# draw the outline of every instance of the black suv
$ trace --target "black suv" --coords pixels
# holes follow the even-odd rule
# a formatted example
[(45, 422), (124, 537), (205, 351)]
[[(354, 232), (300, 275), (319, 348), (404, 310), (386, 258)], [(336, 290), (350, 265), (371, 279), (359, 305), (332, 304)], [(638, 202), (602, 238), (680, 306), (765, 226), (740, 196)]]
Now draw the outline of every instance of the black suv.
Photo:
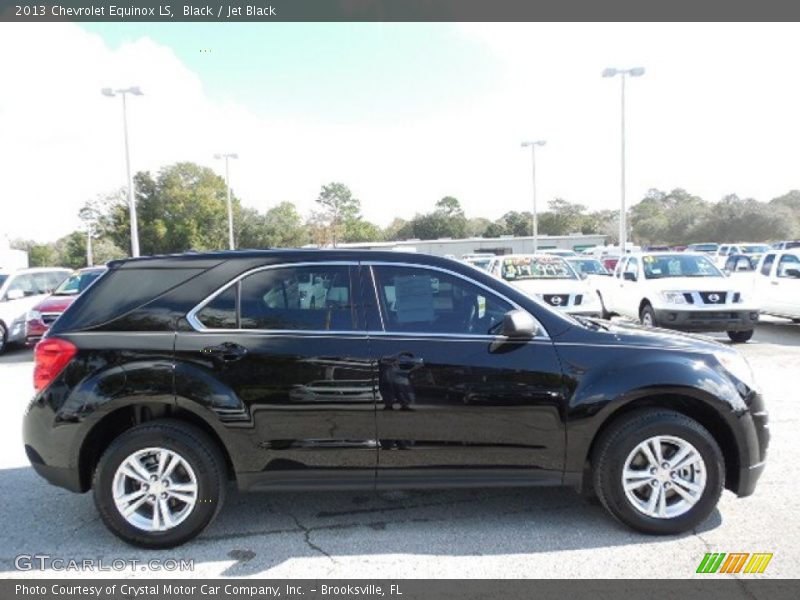
[(724, 486), (741, 496), (751, 495), (764, 464), (768, 439), (767, 414), (745, 359), (728, 347), (688, 335), (563, 315), (486, 273), (446, 258), (393, 252), (281, 250), (189, 254), (118, 261), (59, 318), (35, 351), (35, 395), (24, 417), (25, 450), (36, 471), (52, 483), (80, 493), (91, 489), (106, 526), (122, 539), (144, 547), (169, 547), (185, 542), (202, 531), (220, 510), (230, 479), (242, 490), (378, 489), (395, 488), (566, 485), (594, 493), (617, 519), (639, 531), (668, 535), (692, 529), (713, 511)]

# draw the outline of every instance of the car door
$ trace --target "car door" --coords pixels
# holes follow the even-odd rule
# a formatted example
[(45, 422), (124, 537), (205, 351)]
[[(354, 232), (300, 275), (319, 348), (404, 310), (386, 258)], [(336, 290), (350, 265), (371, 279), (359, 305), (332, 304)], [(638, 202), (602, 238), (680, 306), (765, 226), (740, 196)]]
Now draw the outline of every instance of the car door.
[(618, 314), (622, 314), (622, 307), (620, 306), (623, 290), (623, 282), (622, 275), (624, 267), (627, 261), (627, 257), (623, 256), (617, 263), (613, 272), (613, 279), (604, 287), (603, 301), (606, 308), (609, 312), (613, 312)]
[[(195, 331), (176, 334), (176, 392), (178, 397), (196, 397), (198, 388), (208, 387), (203, 396), (210, 408), (246, 439), (247, 469), (258, 475), (261, 485), (278, 485), (289, 480), (293, 485), (314, 487), (328, 483), (337, 487), (373, 484), (377, 457), (375, 434), (375, 396), (366, 336), (354, 299), (353, 278), (354, 265), (340, 262), (282, 265), (259, 268), (237, 279), (188, 315)], [(320, 293), (313, 304), (304, 295), (309, 289), (302, 282), (315, 282)]]
[(525, 342), (501, 343), (494, 332), (513, 303), (463, 275), (430, 266), (385, 264), (375, 263), (361, 268), (369, 337), (370, 354), (375, 365), (377, 405), (376, 424), (378, 443), (378, 486), (475, 483), (475, 477), (498, 482), (521, 478), (525, 481), (559, 480), (563, 467), (564, 445), (563, 405), (565, 390), (555, 349), (543, 329), (538, 337)]
[(778, 284), (772, 272), (776, 257), (776, 253), (769, 253), (763, 259), (755, 275), (755, 289), (757, 300), (763, 312), (771, 314), (779, 311), (779, 306), (776, 300), (775, 290)]
[[(629, 257), (624, 267), (621, 279), (622, 284), (620, 298), (621, 314), (635, 319), (639, 319), (639, 307), (644, 294), (642, 293), (643, 275), (639, 267), (639, 260), (635, 257)], [(632, 277), (632, 279), (625, 278)]]
[(778, 260), (772, 278), (775, 283), (773, 287), (775, 300), (778, 312), (782, 315), (794, 318), (800, 318), (800, 280), (795, 272), (800, 272), (800, 257), (791, 253), (783, 253)]

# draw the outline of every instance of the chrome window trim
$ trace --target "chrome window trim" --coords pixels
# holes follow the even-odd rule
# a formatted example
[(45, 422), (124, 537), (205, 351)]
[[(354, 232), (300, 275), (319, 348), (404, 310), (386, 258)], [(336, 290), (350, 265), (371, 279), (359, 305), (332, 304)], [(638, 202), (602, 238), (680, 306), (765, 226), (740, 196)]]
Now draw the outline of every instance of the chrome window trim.
[[(409, 338), (440, 338), (469, 341), (495, 341), (504, 336), (485, 334), (462, 334), (419, 332), (386, 332), (380, 305), (376, 279), (373, 266), (382, 266), (425, 269), (447, 274), (463, 280), (503, 300), (515, 309), (528, 311), (512, 300), (482, 283), (455, 271), (441, 267), (419, 263), (380, 261), (371, 261), (309, 261), (280, 263), (253, 268), (232, 279), (210, 294), (187, 313), (186, 320), (197, 333), (226, 333), (272, 335), (280, 336), (295, 335), (314, 337), (340, 336), (361, 337), (369, 336), (382, 337), (389, 336)], [(257, 272), (280, 268), (308, 267), (311, 266), (369, 266), (375, 296), (381, 321), (381, 331), (355, 329), (344, 331), (293, 329), (282, 329), (208, 328), (199, 321), (197, 314), (209, 303), (232, 286), (237, 285), (245, 278)], [(534, 315), (530, 315), (536, 323), (541, 333), (528, 340), (519, 340), (528, 342), (533, 341), (550, 340), (550, 336), (539, 320)]]

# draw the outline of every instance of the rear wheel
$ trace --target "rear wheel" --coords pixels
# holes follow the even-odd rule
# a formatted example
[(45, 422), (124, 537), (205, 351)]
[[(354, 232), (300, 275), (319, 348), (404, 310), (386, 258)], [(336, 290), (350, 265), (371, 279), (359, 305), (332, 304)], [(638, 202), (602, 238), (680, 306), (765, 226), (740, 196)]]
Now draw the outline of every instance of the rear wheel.
[(755, 330), (748, 330), (746, 331), (728, 331), (727, 334), (731, 340), (735, 343), (744, 343), (751, 339)]
[(114, 440), (99, 461), (94, 478), (94, 500), (104, 523), (114, 534), (130, 544), (148, 548), (167, 548), (179, 545), (195, 537), (210, 523), (219, 511), (224, 500), (226, 488), (225, 463), (217, 446), (202, 430), (179, 421), (157, 420), (130, 429)]
[(651, 305), (645, 304), (642, 308), (640, 312), (640, 322), (646, 327), (657, 327), (656, 315)]
[(704, 521), (715, 508), (724, 486), (724, 462), (719, 446), (709, 432), (696, 421), (680, 413), (664, 410), (653, 409), (635, 412), (623, 417), (611, 425), (600, 438), (592, 459), (594, 486), (600, 500), (609, 512), (623, 523), (642, 533), (666, 535), (676, 534), (692, 529)]

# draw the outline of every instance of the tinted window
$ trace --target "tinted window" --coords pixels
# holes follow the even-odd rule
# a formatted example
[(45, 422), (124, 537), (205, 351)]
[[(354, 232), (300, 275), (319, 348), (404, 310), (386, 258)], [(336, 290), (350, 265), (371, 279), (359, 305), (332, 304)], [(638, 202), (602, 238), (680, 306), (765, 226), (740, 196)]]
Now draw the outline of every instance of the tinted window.
[(774, 254), (768, 254), (765, 258), (762, 264), (760, 271), (762, 275), (769, 276), (772, 266), (774, 262), (775, 256)]
[(218, 295), (201, 310), (197, 314), (197, 319), (206, 327), (212, 329), (234, 329), (238, 328), (236, 303), (237, 303), (237, 295), (238, 285), (233, 285), (222, 293)]
[(791, 269), (800, 270), (800, 258), (794, 255), (786, 254), (781, 257), (778, 264), (777, 273), (777, 277), (791, 277), (785, 272)]
[(351, 301), (349, 270), (347, 266), (321, 265), (304, 267), (289, 267), (263, 270), (244, 278), (241, 283), (241, 327), (247, 329), (347, 331), (354, 328), (353, 309)]
[(408, 267), (376, 267), (375, 272), (378, 295), (386, 332), (394, 332), (469, 334), (493, 334), (506, 313), (512, 309), (511, 305), (473, 284), (460, 278), (432, 270)]

